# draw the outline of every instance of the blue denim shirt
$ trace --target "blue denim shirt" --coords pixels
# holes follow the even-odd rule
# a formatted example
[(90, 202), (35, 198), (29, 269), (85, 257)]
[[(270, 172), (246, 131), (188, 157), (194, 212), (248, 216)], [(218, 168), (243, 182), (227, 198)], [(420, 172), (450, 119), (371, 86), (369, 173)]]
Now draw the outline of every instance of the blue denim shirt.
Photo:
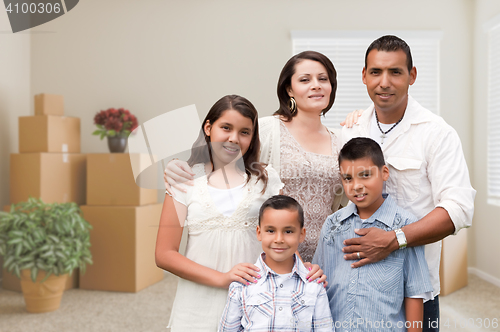
[(363, 222), (358, 215), (356, 205), (351, 204), (328, 217), (323, 226), (313, 262), (320, 265), (328, 279), (327, 295), (336, 331), (406, 331), (404, 325), (405, 321), (404, 298), (421, 294), (432, 291), (428, 269), (424, 254), (424, 246), (408, 248), (394, 251), (384, 260), (357, 268), (351, 268), (352, 261), (345, 260), (342, 250), (344, 240), (359, 236), (354, 233), (353, 229), (375, 227), (388, 231), (397, 229), (416, 221), (418, 219), (410, 213), (398, 207), (393, 199), (384, 193), (385, 201), (373, 215)]

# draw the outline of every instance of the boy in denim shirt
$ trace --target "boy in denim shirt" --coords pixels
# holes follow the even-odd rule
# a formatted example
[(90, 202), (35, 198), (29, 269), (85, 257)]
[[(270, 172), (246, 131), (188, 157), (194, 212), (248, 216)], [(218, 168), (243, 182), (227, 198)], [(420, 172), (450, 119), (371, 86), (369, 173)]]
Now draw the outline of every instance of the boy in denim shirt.
[(257, 229), (257, 239), (262, 242), (263, 252), (255, 265), (260, 269), (262, 276), (256, 284), (244, 285), (238, 282), (231, 283), (229, 290), (228, 299), (219, 326), (219, 332), (236, 331), (313, 331), (333, 332), (333, 327), (327, 295), (323, 285), (315, 282), (310, 282), (306, 279), (308, 271), (295, 253), (299, 244), (304, 241), (305, 235), (303, 211), (299, 203), (293, 198), (282, 195), (276, 195), (264, 202), (259, 213), (259, 225)]
[[(353, 230), (362, 228), (376, 227), (389, 231), (394, 229), (396, 237), (402, 227), (418, 220), (415, 216), (398, 207), (391, 197), (383, 193), (384, 182), (389, 178), (389, 170), (385, 163), (382, 150), (376, 142), (368, 138), (354, 138), (344, 145), (339, 155), (339, 164), (344, 190), (349, 200), (353, 203), (329, 216), (323, 226), (313, 262), (320, 265), (329, 280), (327, 291), (331, 311), (336, 331), (422, 331), (423, 298), (428, 298), (432, 289), (423, 247), (402, 248), (392, 253), (385, 260), (353, 269), (351, 263), (343, 258), (343, 241), (357, 236)], [(363, 259), (358, 252), (358, 258)]]

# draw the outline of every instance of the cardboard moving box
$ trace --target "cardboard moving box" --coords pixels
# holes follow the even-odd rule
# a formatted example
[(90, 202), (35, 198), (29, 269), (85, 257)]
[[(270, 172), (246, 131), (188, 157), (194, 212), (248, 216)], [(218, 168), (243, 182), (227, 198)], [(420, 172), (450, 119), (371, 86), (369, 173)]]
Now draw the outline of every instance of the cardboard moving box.
[(64, 115), (64, 99), (62, 95), (48, 94), (43, 93), (41, 94), (35, 95), (35, 115), (56, 115), (60, 116)]
[(117, 205), (137, 206), (140, 205), (153, 204), (158, 202), (158, 195), (156, 189), (147, 189), (137, 186), (134, 177), (131, 164), (131, 160), (135, 163), (145, 163), (149, 161), (147, 155), (139, 154), (115, 153), (108, 154), (87, 154), (87, 205), (98, 205), (102, 206)]
[(130, 292), (137, 292), (163, 279), (164, 273), (155, 263), (155, 250), (156, 238), (162, 207), (162, 203), (134, 207), (122, 206), (81, 206), (85, 218), (93, 227), (90, 234), (93, 265), (88, 265), (85, 273), (80, 275), (80, 288), (94, 290)]
[(440, 296), (445, 296), (454, 292), (468, 285), (467, 253), (467, 229), (462, 229), (457, 235), (445, 237), (442, 242), (442, 249), (440, 267), (440, 285), (441, 289)]
[(75, 117), (68, 117), (48, 115), (42, 116), (33, 116), (19, 117), (19, 153), (47, 152), (59, 152), (80, 153), (80, 119)]
[(23, 154), (11, 154), (10, 165), (10, 197), (11, 203), (16, 203), (27, 200), (31, 196), (36, 198), (40, 198), (47, 203), (57, 202), (61, 203), (70, 202), (74, 202), (80, 205), (85, 204), (86, 176), (86, 154), (52, 153), (25, 153)]

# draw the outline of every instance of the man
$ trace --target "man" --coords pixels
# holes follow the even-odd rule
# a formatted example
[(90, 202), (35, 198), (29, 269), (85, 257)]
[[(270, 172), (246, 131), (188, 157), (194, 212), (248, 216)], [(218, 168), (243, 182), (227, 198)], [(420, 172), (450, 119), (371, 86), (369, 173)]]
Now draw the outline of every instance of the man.
[(461, 228), (470, 227), (473, 215), (475, 191), (471, 186), (467, 167), (458, 135), (443, 119), (424, 108), (408, 95), (408, 88), (416, 81), (417, 71), (413, 65), (409, 46), (400, 38), (393, 36), (383, 36), (372, 43), (367, 50), (362, 74), (363, 82), (373, 103), (360, 117), (357, 124), (351, 128), (343, 127), (341, 135), (343, 145), (355, 136), (371, 137), (381, 145), (391, 174), (386, 186), (386, 192), (396, 199), (398, 206), (408, 210), (418, 217), (419, 221), (395, 231), (386, 231), (375, 228), (360, 229), (355, 232), (362, 237), (345, 240), (344, 252), (346, 260), (358, 260), (351, 265), (357, 267), (384, 259), (394, 250), (412, 246), (426, 245), (425, 252), (434, 291), (434, 300), (428, 301), (424, 304), (424, 331), (438, 331), (439, 304), (438, 296), (440, 291), (439, 276), (439, 267), (441, 251), (441, 239), (451, 234), (456, 234)]

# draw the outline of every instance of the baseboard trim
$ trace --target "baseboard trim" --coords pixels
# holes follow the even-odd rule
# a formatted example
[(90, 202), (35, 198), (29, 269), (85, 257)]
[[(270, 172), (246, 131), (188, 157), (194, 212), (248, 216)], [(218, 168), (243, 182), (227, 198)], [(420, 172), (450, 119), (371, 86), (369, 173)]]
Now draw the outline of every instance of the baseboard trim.
[(500, 288), (500, 279), (497, 278), (485, 272), (474, 267), (468, 267), (468, 272), (475, 275), (484, 280)]

